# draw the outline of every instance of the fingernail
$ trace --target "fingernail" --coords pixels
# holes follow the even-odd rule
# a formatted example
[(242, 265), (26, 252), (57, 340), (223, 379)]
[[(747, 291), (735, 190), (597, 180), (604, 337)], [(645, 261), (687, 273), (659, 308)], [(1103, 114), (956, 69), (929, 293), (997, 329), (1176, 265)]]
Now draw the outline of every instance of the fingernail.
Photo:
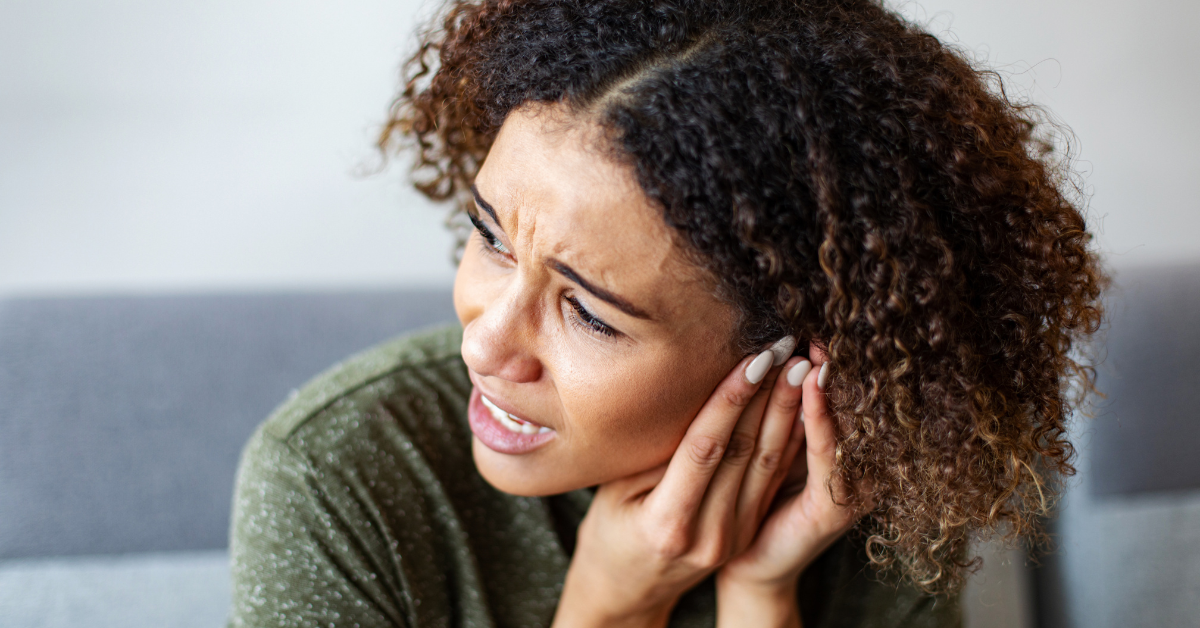
[(763, 379), (773, 363), (773, 355), (771, 351), (767, 350), (760, 354), (746, 367), (745, 372), (746, 379), (752, 384), (757, 384)]
[(821, 367), (819, 371), (817, 380), (818, 388), (823, 391), (827, 383), (828, 377), (828, 371), (829, 363), (825, 362)]
[(787, 374), (787, 382), (794, 387), (800, 386), (805, 378), (811, 370), (812, 365), (809, 361), (803, 360), (792, 367)]
[(797, 344), (795, 337), (788, 335), (777, 341), (768, 350), (774, 355), (773, 366), (779, 366), (786, 362), (791, 356)]
[(801, 410), (798, 417), (800, 423), (804, 423), (805, 419), (805, 415), (803, 409), (801, 409)]

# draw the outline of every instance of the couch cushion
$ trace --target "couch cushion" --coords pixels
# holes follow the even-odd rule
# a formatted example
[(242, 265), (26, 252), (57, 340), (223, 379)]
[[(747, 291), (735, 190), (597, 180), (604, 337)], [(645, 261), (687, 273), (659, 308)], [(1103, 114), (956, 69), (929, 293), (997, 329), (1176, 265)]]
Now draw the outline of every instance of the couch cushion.
[(1044, 628), (1091, 628), (1194, 625), (1200, 612), (1200, 466), (1200, 458), (1193, 451), (1200, 438), (1200, 280), (1200, 264), (1120, 269), (1106, 301), (1111, 324), (1102, 336), (1106, 343), (1097, 386), (1109, 397), (1097, 403), (1095, 418), (1076, 420), (1071, 435), (1079, 451), (1079, 475), (1073, 479), (1052, 527), (1057, 551), (1044, 558), (1036, 573), (1039, 623)]
[(129, 555), (116, 557), (62, 557), (0, 561), (0, 624), (8, 628), (160, 628), (167, 625), (176, 628), (216, 628), (224, 624), (230, 607), (230, 578), (227, 552), (220, 550)]
[[(1039, 597), (1039, 625), (1043, 628), (1124, 628), (1130, 626), (1195, 626), (1200, 615), (1200, 491), (1147, 493), (1138, 495), (1095, 496), (1085, 489), (1068, 493), (1054, 527), (1057, 553), (1044, 558), (1038, 575)], [(1086, 489), (1087, 476), (1081, 479)]]
[(455, 318), (448, 289), (381, 293), (168, 296), (0, 300), (0, 557), (206, 549), (225, 548), (234, 474), (240, 449), (255, 427), (292, 390), (339, 359), (406, 330)]
[(1084, 421), (1083, 446), (1090, 446), (1090, 487), (1093, 495), (1116, 495), (1168, 490), (1200, 489), (1200, 456), (1194, 451), (1200, 440), (1200, 264), (1160, 266), (1120, 271), (1107, 299), (1110, 327), (1103, 336), (1107, 346), (1098, 373), (1098, 387), (1109, 397), (1097, 403), (1095, 419)]

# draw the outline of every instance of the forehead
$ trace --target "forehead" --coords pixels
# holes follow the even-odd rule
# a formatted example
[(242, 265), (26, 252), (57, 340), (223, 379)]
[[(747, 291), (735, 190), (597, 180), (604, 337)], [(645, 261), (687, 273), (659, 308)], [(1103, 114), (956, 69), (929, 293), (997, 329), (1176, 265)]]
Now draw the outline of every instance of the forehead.
[(656, 208), (642, 191), (631, 168), (608, 157), (602, 149), (600, 130), (594, 124), (573, 119), (554, 106), (523, 107), (510, 114), (499, 133), (475, 182), (482, 196), (495, 207), (502, 226), (517, 249), (518, 258), (531, 255), (538, 264), (551, 257), (570, 266), (591, 281), (622, 296), (655, 317), (672, 314), (685, 301), (695, 308), (697, 299), (714, 301), (705, 274), (683, 255)]

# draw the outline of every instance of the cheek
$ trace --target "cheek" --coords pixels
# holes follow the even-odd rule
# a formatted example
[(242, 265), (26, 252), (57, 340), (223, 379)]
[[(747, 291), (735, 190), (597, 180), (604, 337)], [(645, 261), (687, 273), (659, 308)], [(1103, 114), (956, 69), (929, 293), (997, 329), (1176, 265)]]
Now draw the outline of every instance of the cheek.
[(623, 365), (601, 364), (560, 381), (559, 394), (571, 420), (570, 440), (585, 453), (576, 452), (579, 457), (592, 460), (597, 471), (615, 477), (641, 471), (665, 462), (674, 452), (694, 417), (725, 373), (721, 359), (699, 359), (686, 367), (671, 359), (645, 360)]

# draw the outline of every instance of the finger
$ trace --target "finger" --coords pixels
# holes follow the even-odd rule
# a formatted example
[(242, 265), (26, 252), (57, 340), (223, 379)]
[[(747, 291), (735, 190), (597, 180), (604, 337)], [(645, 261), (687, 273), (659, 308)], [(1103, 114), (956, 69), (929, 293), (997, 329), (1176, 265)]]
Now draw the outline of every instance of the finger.
[[(794, 423), (783, 462), (775, 484), (769, 492), (775, 496), (775, 501), (789, 497), (801, 491), (804, 487), (808, 474), (805, 452), (806, 444), (805, 417), (803, 406), (803, 391), (805, 383), (815, 370), (817, 364), (813, 363), (807, 374), (800, 378), (800, 387), (802, 391), (801, 404), (799, 415)], [(824, 354), (815, 349), (816, 359), (824, 360)], [(769, 509), (774, 503), (766, 503), (764, 510)]]
[(828, 384), (830, 364), (826, 361), (820, 369), (810, 375), (804, 384), (805, 392), (803, 405), (805, 418), (806, 446), (805, 455), (808, 474), (800, 507), (808, 513), (808, 517), (828, 530), (844, 530), (857, 519), (856, 512), (843, 505), (848, 492), (833, 479), (837, 449), (836, 428), (828, 410), (825, 388)]
[(827, 361), (808, 375), (803, 385), (804, 389), (803, 404), (804, 428), (806, 436), (806, 459), (811, 483), (814, 479), (823, 483), (831, 474), (834, 466), (836, 451), (836, 431), (827, 410), (827, 400), (822, 384), (827, 385), (830, 365)]
[(655, 507), (674, 516), (692, 517), (698, 510), (712, 478), (725, 456), (731, 436), (744, 411), (754, 398), (761, 385), (765, 370), (774, 358), (767, 350), (757, 356), (744, 358), (717, 387), (696, 416), (668, 464), (665, 475), (649, 497)]
[(795, 358), (787, 363), (774, 385), (762, 420), (755, 449), (744, 475), (737, 499), (736, 514), (736, 523), (740, 539), (739, 548), (748, 543), (756, 530), (762, 515), (782, 480), (789, 453), (794, 456), (799, 447), (792, 437), (801, 402), (801, 385), (812, 364), (803, 358)]
[[(754, 529), (739, 533), (738, 522), (738, 504), (745, 479), (756, 451), (767, 409), (775, 397), (776, 386), (780, 385), (779, 375), (783, 372), (781, 368), (771, 370), (769, 380), (765, 382), (743, 413), (733, 433), (727, 453), (711, 482), (700, 508), (698, 519), (703, 539), (713, 542), (708, 548), (720, 555), (732, 549), (741, 549), (748, 540), (745, 535), (753, 536)], [(787, 363), (796, 345), (794, 337), (787, 336), (774, 344), (769, 350), (775, 355), (774, 365), (781, 366)], [(792, 398), (786, 401), (792, 410), (784, 412), (784, 420), (794, 416), (798, 403), (798, 391), (792, 386)], [(772, 443), (772, 449), (783, 450), (789, 426), (780, 429), (778, 448)], [(781, 451), (774, 451), (769, 462), (777, 466)], [(764, 485), (755, 489), (761, 491)]]
[[(729, 533), (736, 530), (737, 506), (744, 479), (754, 454), (767, 407), (773, 394), (774, 385), (778, 385), (780, 369), (773, 369), (767, 380), (744, 410), (731, 436), (726, 453), (712, 479), (701, 504), (697, 517), (701, 530), (712, 534), (710, 540), (730, 538)], [(735, 545), (738, 539), (733, 538)]]
[(793, 424), (780, 468), (767, 492), (767, 497), (760, 506), (758, 516), (760, 522), (764, 519), (775, 504), (799, 492), (804, 488), (807, 478), (807, 466), (804, 454), (806, 444), (803, 412), (802, 409)]
[(788, 448), (796, 448), (791, 461), (786, 465), (781, 482), (784, 490), (787, 494), (792, 494), (802, 489), (806, 481), (808, 472), (805, 455), (806, 443), (805, 417), (802, 400), (801, 410), (793, 427), (792, 439)]

